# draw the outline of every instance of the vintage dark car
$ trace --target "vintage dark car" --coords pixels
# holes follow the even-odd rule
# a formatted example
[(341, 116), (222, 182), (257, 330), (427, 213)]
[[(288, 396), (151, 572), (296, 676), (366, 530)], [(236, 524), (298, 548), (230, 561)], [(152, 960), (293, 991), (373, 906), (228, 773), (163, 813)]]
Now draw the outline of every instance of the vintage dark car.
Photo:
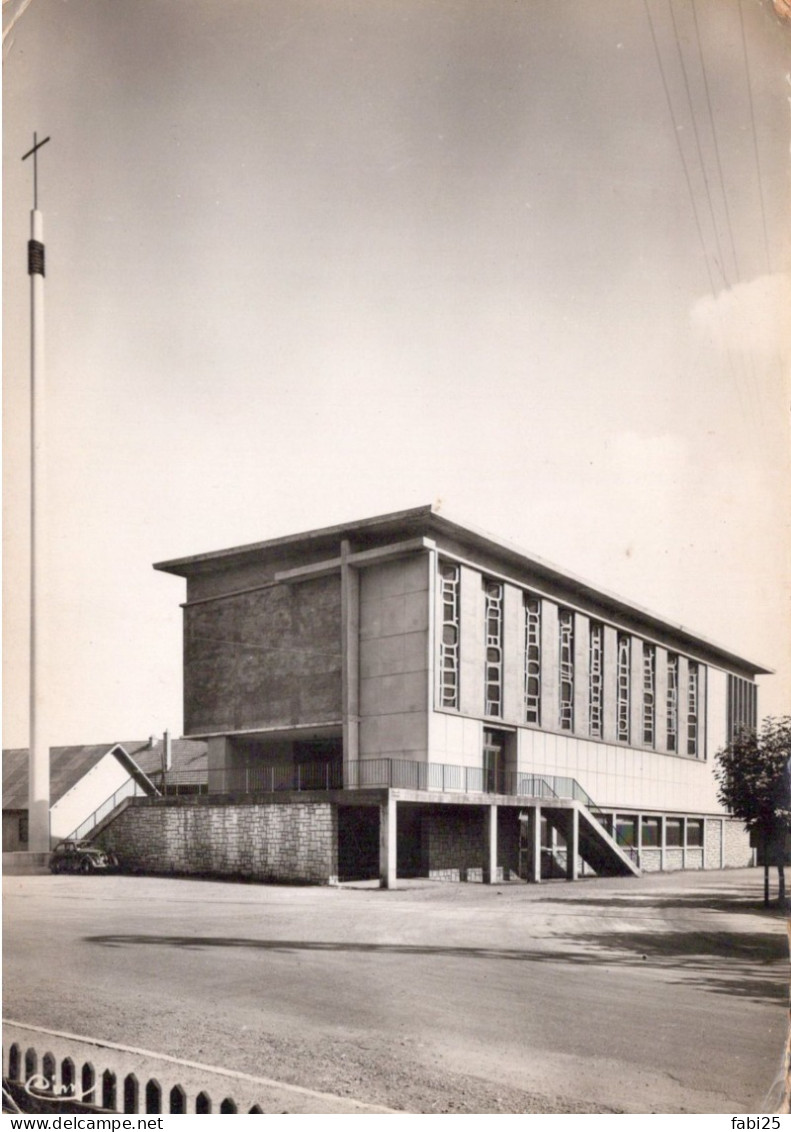
[(52, 851), (50, 859), (50, 869), (51, 873), (77, 872), (88, 874), (101, 871), (111, 871), (117, 869), (118, 863), (114, 856), (105, 852), (97, 846), (87, 841), (65, 840), (58, 843)]

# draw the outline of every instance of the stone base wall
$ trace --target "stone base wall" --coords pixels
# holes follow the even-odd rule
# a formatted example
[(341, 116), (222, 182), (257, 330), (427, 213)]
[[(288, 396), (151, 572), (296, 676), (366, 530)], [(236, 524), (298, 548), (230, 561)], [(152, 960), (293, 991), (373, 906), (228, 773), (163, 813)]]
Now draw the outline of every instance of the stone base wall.
[(668, 847), (665, 852), (665, 871), (674, 871), (683, 869), (684, 865), (684, 850), (679, 847)]
[(750, 839), (748, 831), (739, 821), (725, 821), (723, 826), (724, 846), (724, 867), (729, 868), (747, 867), (753, 863), (753, 852), (750, 846)]
[(705, 822), (704, 837), (704, 866), (708, 869), (720, 869), (722, 865), (722, 833), (723, 821), (719, 819), (709, 819)]
[[(422, 815), (420, 828), (422, 872), (431, 879), (482, 883), (486, 855), (484, 815), (478, 808), (466, 807), (462, 810), (445, 808)], [(519, 834), (518, 811), (500, 807), (498, 813), (496, 882), (517, 879), (519, 864)]]
[(661, 848), (645, 848), (640, 851), (639, 863), (642, 872), (653, 872), (662, 870), (662, 852)]
[(329, 803), (303, 803), (277, 804), (215, 801), (198, 803), (184, 797), (130, 804), (97, 838), (103, 847), (117, 855), (123, 869), (136, 869), (151, 873), (207, 875), (275, 882), (324, 884), (337, 883), (337, 808)]
[(469, 871), (481, 873), (484, 865), (484, 825), (482, 812), (471, 807), (463, 810), (442, 809), (423, 815), (421, 823), (421, 853), (424, 874), (433, 879), (453, 881), (466, 880)]

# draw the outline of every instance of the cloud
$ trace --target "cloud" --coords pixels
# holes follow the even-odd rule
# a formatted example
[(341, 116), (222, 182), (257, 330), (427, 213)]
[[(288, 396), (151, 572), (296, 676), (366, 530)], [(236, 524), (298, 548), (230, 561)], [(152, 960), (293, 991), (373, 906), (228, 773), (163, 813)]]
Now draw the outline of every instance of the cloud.
[(704, 296), (693, 305), (690, 318), (693, 329), (719, 350), (747, 353), (757, 360), (779, 360), (786, 370), (791, 364), (791, 278), (786, 273), (764, 275), (721, 291), (715, 296)]

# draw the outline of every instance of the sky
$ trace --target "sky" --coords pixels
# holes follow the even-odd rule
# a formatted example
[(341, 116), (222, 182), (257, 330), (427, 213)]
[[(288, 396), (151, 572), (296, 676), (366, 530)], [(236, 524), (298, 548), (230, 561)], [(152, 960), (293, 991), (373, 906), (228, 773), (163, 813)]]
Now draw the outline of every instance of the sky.
[(33, 171), (19, 160), (37, 134), (52, 137), (39, 158), (39, 199), (46, 239), (48, 688), (52, 745), (121, 740), (181, 729), (181, 579), (152, 571), (152, 563), (434, 502), (452, 519), (468, 522), (776, 671), (760, 680), (760, 714), (791, 714), (791, 222), (791, 27), (766, 0), (203, 0), (9, 0), (4, 5), (4, 387), (4, 746), (28, 742), (29, 301), (26, 258)]

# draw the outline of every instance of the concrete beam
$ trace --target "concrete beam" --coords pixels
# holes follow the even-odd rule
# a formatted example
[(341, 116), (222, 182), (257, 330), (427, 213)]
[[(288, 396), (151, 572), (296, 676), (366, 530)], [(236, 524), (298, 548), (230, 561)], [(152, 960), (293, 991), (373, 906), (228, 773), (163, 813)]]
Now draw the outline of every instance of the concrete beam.
[(392, 792), (388, 791), (386, 800), (380, 807), (380, 888), (393, 889), (397, 887), (396, 865), (397, 861), (396, 849), (397, 845), (397, 804)]

